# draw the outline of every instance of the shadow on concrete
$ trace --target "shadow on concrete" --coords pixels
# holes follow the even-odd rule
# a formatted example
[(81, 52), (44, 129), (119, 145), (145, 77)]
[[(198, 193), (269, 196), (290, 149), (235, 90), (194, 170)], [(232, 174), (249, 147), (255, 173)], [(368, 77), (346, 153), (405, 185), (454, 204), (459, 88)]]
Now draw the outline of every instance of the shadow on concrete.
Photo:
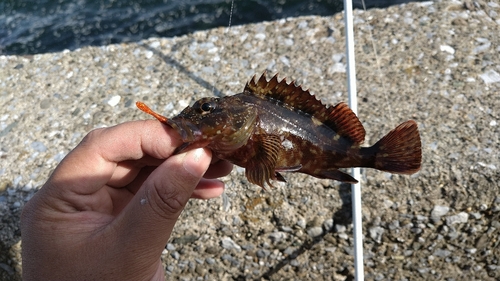
[[(284, 267), (290, 263), (290, 262), (309, 250), (316, 244), (324, 240), (324, 237), (330, 233), (335, 232), (333, 227), (330, 231), (325, 231), (320, 235), (316, 237), (308, 239), (296, 250), (272, 267), (266, 272), (254, 280), (271, 280), (273, 275), (280, 271)], [(340, 209), (333, 213), (334, 224), (348, 225), (352, 223), (352, 211), (351, 188), (351, 184), (341, 183), (339, 186), (339, 195), (342, 202), (342, 206)], [(347, 270), (340, 272), (336, 272), (340, 275), (345, 275), (347, 281), (354, 280), (354, 276)], [(243, 276), (236, 278), (236, 280), (246, 280)]]
[[(217, 97), (222, 97), (222, 92), (212, 84), (202, 78), (197, 76), (176, 60), (173, 58), (165, 54), (160, 50), (154, 48), (147, 45), (140, 45), (144, 48), (150, 51), (155, 55), (159, 57), (167, 64), (171, 66), (187, 76), (195, 82), (210, 92)], [(175, 45), (173, 48), (175, 49)]]

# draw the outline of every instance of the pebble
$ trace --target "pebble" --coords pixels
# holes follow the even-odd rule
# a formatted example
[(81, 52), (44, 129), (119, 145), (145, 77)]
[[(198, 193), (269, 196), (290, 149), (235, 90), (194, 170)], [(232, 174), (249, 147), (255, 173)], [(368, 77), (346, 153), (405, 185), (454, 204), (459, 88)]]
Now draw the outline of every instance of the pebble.
[(9, 134), (11, 130), (12, 130), (18, 125), (18, 121), (15, 121), (11, 123), (4, 128), (0, 131), (0, 137), (3, 137)]
[(381, 243), (382, 237), (385, 231), (385, 229), (379, 226), (374, 226), (376, 227), (371, 227), (369, 230), (370, 237), (375, 241), (378, 243)]
[(394, 204), (395, 203), (391, 200), (387, 200), (387, 199), (383, 201), (383, 204), (386, 209), (391, 208)]
[(151, 59), (154, 55), (154, 53), (152, 51), (148, 50), (145, 52), (145, 56), (147, 59)]
[(343, 240), (347, 240), (349, 239), (349, 235), (346, 233), (340, 233), (339, 232), (338, 237)]
[(494, 70), (489, 70), (479, 75), (482, 80), (483, 80), (485, 84), (489, 84), (496, 83), (500, 82), (500, 74)]
[(225, 249), (230, 250), (235, 250), (239, 252), (241, 251), (241, 247), (229, 237), (223, 237), (221, 240), (222, 247)]
[(332, 230), (334, 225), (334, 220), (331, 218), (326, 220), (323, 223), (323, 228), (324, 228), (326, 232), (328, 232)]
[(47, 151), (47, 148), (44, 143), (43, 143), (39, 141), (35, 141), (31, 143), (31, 147), (36, 151), (40, 152), (44, 152)]
[(304, 219), (299, 219), (296, 224), (297, 225), (303, 229), (307, 228), (306, 227), (306, 220)]
[(322, 235), (323, 233), (323, 228), (320, 226), (316, 226), (308, 229), (307, 232), (309, 236), (314, 238)]
[(347, 229), (348, 228), (344, 225), (340, 224), (335, 224), (335, 232), (340, 233), (344, 233)]
[(50, 99), (43, 99), (40, 103), (40, 109), (45, 109), (49, 108), (52, 102)]
[(346, 71), (346, 64), (342, 63), (335, 63), (328, 69), (328, 73), (332, 75), (332, 74), (337, 73), (345, 73)]
[(208, 246), (205, 251), (206, 253), (211, 254), (216, 254), (221, 250), (217, 247), (213, 246)]
[(232, 266), (238, 266), (240, 262), (240, 261), (231, 255), (229, 254), (223, 254), (221, 258), (221, 260), (226, 261), (228, 261), (231, 265)]
[(263, 258), (264, 258), (270, 255), (271, 252), (269, 250), (265, 249), (259, 249), (256, 254), (258, 256), (256, 257)]
[(121, 99), (121, 96), (117, 95), (115, 95), (113, 96), (109, 99), (107, 103), (112, 107), (117, 106)]
[(175, 251), (173, 251), (170, 255), (176, 260), (177, 260), (181, 257), (180, 256), (179, 252)]
[(472, 212), (474, 213), (470, 213), (470, 216), (477, 220), (481, 218), (483, 215), (481, 213), (477, 212)]
[(431, 218), (434, 220), (439, 220), (440, 218), (448, 213), (450, 209), (448, 206), (435, 205), (431, 212)]
[(176, 250), (176, 247), (171, 243), (167, 243), (166, 249), (169, 251), (173, 251)]
[(391, 222), (388, 226), (390, 230), (395, 230), (400, 228), (400, 222), (397, 220), (395, 220)]
[(465, 223), (468, 221), (469, 215), (470, 214), (463, 212), (458, 213), (458, 214), (450, 216), (446, 218), (446, 224), (449, 226), (460, 223)]
[(263, 33), (257, 33), (255, 36), (256, 39), (260, 40), (264, 40), (266, 37), (267, 36)]
[(274, 242), (276, 243), (287, 238), (287, 234), (284, 232), (274, 232), (270, 234), (269, 233), (269, 238)]
[(465, 251), (470, 254), (475, 254), (477, 251), (477, 249), (475, 248), (466, 248)]
[(454, 54), (455, 53), (455, 49), (452, 47), (448, 45), (441, 45), (440, 48), (441, 51), (446, 52), (452, 54)]
[(283, 253), (285, 254), (283, 255), (288, 255), (286, 256), (293, 254), (297, 249), (294, 247), (287, 247)]
[(443, 258), (448, 256), (452, 253), (448, 250), (441, 249), (437, 249), (437, 250), (433, 252), (433, 254), (434, 256)]
[(473, 53), (476, 54), (482, 53), (488, 50), (491, 46), (491, 42), (488, 41), (478, 46), (473, 49)]

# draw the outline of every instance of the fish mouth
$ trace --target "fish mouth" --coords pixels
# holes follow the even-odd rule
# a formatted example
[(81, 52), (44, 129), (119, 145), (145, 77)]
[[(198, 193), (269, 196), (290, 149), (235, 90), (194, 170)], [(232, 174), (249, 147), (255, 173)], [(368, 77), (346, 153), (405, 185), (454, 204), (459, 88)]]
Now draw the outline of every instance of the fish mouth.
[(185, 119), (178, 119), (174, 117), (175, 118), (169, 119), (167, 120), (167, 124), (177, 131), (181, 138), (184, 143), (189, 143), (193, 142), (197, 140), (201, 137), (202, 134), (199, 128), (194, 124), (190, 122)]

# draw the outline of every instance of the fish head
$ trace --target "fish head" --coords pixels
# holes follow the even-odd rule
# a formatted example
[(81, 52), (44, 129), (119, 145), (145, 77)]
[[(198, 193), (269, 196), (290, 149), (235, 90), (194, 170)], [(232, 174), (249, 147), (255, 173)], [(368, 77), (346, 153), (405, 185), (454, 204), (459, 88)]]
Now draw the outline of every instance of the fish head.
[(257, 119), (257, 112), (234, 96), (229, 97), (219, 98), (210, 97), (204, 98), (197, 101), (191, 106), (187, 107), (180, 113), (167, 121), (169, 125), (177, 131), (181, 137), (184, 143), (176, 152), (178, 153), (189, 149), (207, 146), (219, 152), (229, 152), (243, 146), (251, 135), (255, 127), (255, 123)]

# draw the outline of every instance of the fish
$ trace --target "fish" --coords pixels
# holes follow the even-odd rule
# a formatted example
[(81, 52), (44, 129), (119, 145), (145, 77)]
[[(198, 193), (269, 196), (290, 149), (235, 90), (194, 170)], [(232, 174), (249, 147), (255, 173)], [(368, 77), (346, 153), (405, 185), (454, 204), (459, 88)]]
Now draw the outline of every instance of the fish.
[(168, 118), (155, 112), (142, 102), (136, 102), (137, 107), (175, 130), (180, 136), (183, 142), (173, 153), (177, 154), (195, 148), (206, 147), (212, 150), (215, 156), (244, 168), (248, 181), (265, 189), (266, 184), (273, 188), (273, 181), (286, 182), (282, 172), (295, 172), (307, 174), (317, 178), (335, 180), (348, 183), (355, 183), (359, 181), (339, 169), (355, 167), (371, 168), (395, 174), (413, 174), (420, 170), (422, 160), (421, 141), (417, 123), (413, 120), (409, 120), (399, 125), (373, 145), (368, 147), (361, 146), (365, 138), (365, 129), (356, 115), (343, 101), (335, 105), (325, 105), (301, 85), (278, 78), (278, 73), (268, 80), (265, 72), (257, 79), (255, 75), (246, 84), (242, 93), (224, 97), (207, 97), (201, 98), (172, 118)]

